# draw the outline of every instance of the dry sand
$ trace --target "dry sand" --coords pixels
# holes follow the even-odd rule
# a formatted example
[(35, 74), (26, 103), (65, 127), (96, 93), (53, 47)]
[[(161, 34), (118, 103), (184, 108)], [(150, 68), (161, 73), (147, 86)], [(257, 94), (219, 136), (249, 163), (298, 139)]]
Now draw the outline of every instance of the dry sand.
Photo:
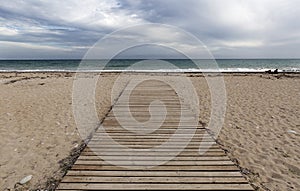
[[(81, 139), (76, 128), (72, 110), (72, 87), (74, 78), (71, 74), (57, 73), (41, 73), (11, 74), (0, 74), (0, 155), (0, 178), (0, 190), (15, 190), (43, 188), (62, 175), (61, 166), (72, 150), (79, 150), (81, 143)], [(265, 74), (252, 74), (250, 75), (225, 75), (225, 80), (227, 95), (227, 110), (224, 125), (219, 136), (218, 141), (228, 153), (231, 158), (239, 164), (247, 179), (262, 190), (300, 190), (300, 171), (299, 167), (300, 161), (300, 80), (299, 76), (278, 78)], [(111, 90), (115, 80), (118, 76), (114, 74), (104, 74), (97, 83), (96, 98), (96, 103), (99, 119), (103, 118), (111, 106)], [(196, 88), (199, 96), (200, 108), (200, 121), (204, 124), (208, 124), (210, 113), (210, 95), (205, 78), (195, 75), (188, 75)], [(34, 175), (28, 184), (22, 186), (15, 184), (27, 175)], [(117, 88), (114, 96), (121, 92), (126, 83), (126, 81)]]
[[(227, 95), (227, 103), (225, 123), (218, 138), (219, 143), (227, 150), (230, 157), (237, 160), (248, 180), (263, 190), (281, 191), (296, 190), (300, 190), (300, 91), (300, 75), (293, 78), (283, 77), (277, 79), (276, 77), (264, 74), (263, 75), (257, 74), (258, 75), (239, 76), (225, 75), (225, 80)], [(200, 97), (200, 121), (207, 123), (209, 119), (209, 102), (206, 101), (209, 94), (205, 88), (205, 80), (195, 77), (192, 79)]]
[[(51, 181), (52, 177), (60, 176), (59, 171), (61, 160), (67, 157), (74, 148), (80, 147), (81, 139), (76, 128), (72, 110), (72, 94), (73, 76), (66, 74), (19, 74), (16, 78), (14, 74), (5, 74), (1, 75), (0, 92), (0, 135), (1, 139), (0, 142), (1, 150), (0, 165), (1, 169), (0, 174), (1, 178), (0, 185), (0, 190), (13, 189), (16, 183), (24, 177), (28, 175), (33, 175), (32, 180), (24, 188), (31, 188), (44, 187), (47, 180)], [(111, 105), (111, 88), (117, 76), (115, 75), (108, 75), (96, 86), (102, 90), (97, 92), (97, 102), (99, 118), (103, 118)], [(21, 188), (17, 184), (15, 188)]]

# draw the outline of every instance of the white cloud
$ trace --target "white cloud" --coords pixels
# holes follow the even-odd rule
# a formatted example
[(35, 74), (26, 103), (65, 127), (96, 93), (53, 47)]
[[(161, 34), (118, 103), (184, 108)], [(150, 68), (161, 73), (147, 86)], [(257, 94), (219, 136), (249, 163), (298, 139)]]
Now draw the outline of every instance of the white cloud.
[(55, 46), (46, 45), (38, 44), (28, 43), (14, 42), (0, 41), (0, 46), (5, 47), (12, 46), (10, 47), (24, 48), (32, 50), (41, 50), (39, 49), (48, 50), (65, 51), (70, 51), (70, 49), (68, 48), (59, 47)]
[(220, 44), (227, 47), (237, 48), (240, 47), (259, 47), (264, 45), (265, 44), (261, 41), (255, 40), (251, 41), (226, 41), (228, 42), (224, 41), (220, 43)]
[(0, 26), (0, 35), (11, 36), (19, 34), (17, 33), (19, 32), (15, 29), (7, 28), (6, 27)]
[(0, 41), (0, 58), (3, 59), (21, 59), (19, 58), (26, 59), (49, 59), (54, 58), (58, 59), (69, 58), (69, 59), (73, 58), (77, 58), (78, 55), (82, 54), (86, 51), (85, 50), (75, 49), (77, 48), (70, 49), (70, 47), (62, 47), (46, 45), (36, 44), (30, 43), (10, 42)]
[(86, 27), (97, 30), (102, 30), (98, 27), (118, 28), (128, 24), (136, 24), (142, 21), (135, 15), (128, 13), (128, 11), (119, 9), (119, 5), (118, 1), (114, 0), (91, 0), (79, 1), (69, 0), (61, 1), (57, 0), (49, 1), (33, 1), (11, 0), (13, 1), (8, 1), (0, 6), (5, 9), (32, 19), (32, 18), (41, 20), (41, 21), (45, 20), (49, 22), (70, 25), (76, 27)]

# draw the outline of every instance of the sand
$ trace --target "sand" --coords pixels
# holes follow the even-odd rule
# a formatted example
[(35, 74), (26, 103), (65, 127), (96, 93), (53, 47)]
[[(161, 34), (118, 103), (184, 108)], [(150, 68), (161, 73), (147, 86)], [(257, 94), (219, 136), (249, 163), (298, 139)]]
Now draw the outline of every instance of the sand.
[[(299, 96), (300, 98), (300, 77), (292, 78), (283, 77), (279, 79), (275, 77), (263, 74), (259, 75), (237, 76), (225, 76), (225, 80), (227, 96), (227, 104), (225, 122), (218, 139), (219, 143), (228, 151), (228, 155), (238, 163), (249, 181), (263, 190), (281, 191), (284, 190), (299, 190), (300, 186), (300, 105)], [(193, 81), (199, 94), (204, 97), (210, 94), (206, 91), (204, 91), (205, 83), (201, 78), (193, 77)], [(203, 110), (200, 116), (200, 121), (207, 123), (209, 119), (209, 102), (201, 101), (200, 106)]]
[[(62, 166), (72, 151), (77, 150), (81, 147), (82, 142), (75, 123), (72, 107), (72, 90), (74, 75), (65, 73), (21, 73), (16, 76), (14, 73), (1, 73), (0, 78), (0, 151), (1, 155), (0, 160), (0, 190), (21, 190), (43, 188), (48, 187), (62, 176)], [(296, 190), (300, 188), (300, 171), (299, 167), (300, 155), (300, 103), (299, 99), (300, 93), (299, 76), (278, 78), (275, 76), (264, 74), (238, 75), (228, 74), (224, 76), (227, 94), (227, 110), (224, 125), (217, 140), (227, 152), (230, 157), (238, 164), (248, 180), (261, 190)], [(97, 84), (96, 95), (96, 109), (98, 113), (99, 121), (103, 118), (110, 108), (112, 101), (121, 91), (126, 84), (126, 80), (117, 87), (111, 99), (112, 88), (118, 76), (114, 74), (107, 73), (102, 76)], [(205, 78), (195, 74), (189, 76), (199, 96), (199, 107), (200, 115), (199, 120), (204, 126), (209, 122), (210, 114), (210, 94)], [(27, 175), (34, 175), (31, 180), (23, 186), (15, 184)]]
[[(32, 189), (45, 186), (46, 181), (61, 174), (56, 174), (60, 167), (59, 161), (67, 157), (72, 149), (80, 146), (81, 139), (76, 128), (72, 110), (72, 93), (73, 77), (66, 74), (19, 74), (16, 78), (14, 74), (4, 74), (1, 76), (0, 93), (0, 117), (0, 134), (1, 138), (0, 142), (1, 150), (0, 164), (1, 168), (0, 175), (2, 180), (0, 182), (0, 190), (13, 189), (16, 183), (24, 177), (28, 175), (33, 175), (32, 180), (24, 187)], [(102, 109), (98, 109), (99, 119), (103, 118), (107, 112), (111, 104), (111, 88), (115, 80), (116, 76), (108, 75), (105, 79), (105, 83), (97, 83), (98, 87), (102, 90), (97, 93), (97, 106)], [(16, 185), (17, 189), (21, 186)], [(13, 80), (20, 80), (15, 82)]]

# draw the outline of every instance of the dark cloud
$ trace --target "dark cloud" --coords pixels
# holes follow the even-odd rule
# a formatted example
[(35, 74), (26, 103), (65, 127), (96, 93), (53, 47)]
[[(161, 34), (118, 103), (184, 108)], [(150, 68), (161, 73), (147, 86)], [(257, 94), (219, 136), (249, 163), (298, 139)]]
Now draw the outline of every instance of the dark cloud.
[(300, 26), (297, 21), (300, 15), (299, 1), (295, 0), (284, 1), (280, 0), (259, 0), (249, 1), (229, 0), (225, 1), (215, 0), (207, 0), (203, 1), (193, 0), (182, 1), (178, 0), (166, 0), (162, 1), (154, 0), (125, 0), (121, 1), (101, 0), (73, 1), (75, 0), (56, 1), (12, 0), (0, 3), (0, 58), (59, 58), (68, 57), (81, 58), (88, 49), (102, 37), (117, 29), (135, 24), (150, 23), (160, 23), (172, 25), (182, 28), (198, 37), (201, 41), (205, 43), (215, 56), (220, 57), (300, 57), (297, 50), (300, 44)]

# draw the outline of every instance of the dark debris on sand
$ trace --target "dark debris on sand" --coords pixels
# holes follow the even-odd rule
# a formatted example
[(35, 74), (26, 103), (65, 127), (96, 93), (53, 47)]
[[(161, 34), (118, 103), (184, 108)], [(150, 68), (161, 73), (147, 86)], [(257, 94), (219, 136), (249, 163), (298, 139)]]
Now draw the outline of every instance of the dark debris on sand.
[(59, 171), (53, 176), (47, 179), (46, 183), (39, 185), (37, 185), (35, 190), (44, 190), (51, 191), (56, 189), (60, 182), (67, 172), (73, 165), (76, 161), (80, 154), (84, 149), (86, 146), (86, 144), (83, 140), (78, 147), (72, 149), (69, 156), (59, 161), (60, 167)]

